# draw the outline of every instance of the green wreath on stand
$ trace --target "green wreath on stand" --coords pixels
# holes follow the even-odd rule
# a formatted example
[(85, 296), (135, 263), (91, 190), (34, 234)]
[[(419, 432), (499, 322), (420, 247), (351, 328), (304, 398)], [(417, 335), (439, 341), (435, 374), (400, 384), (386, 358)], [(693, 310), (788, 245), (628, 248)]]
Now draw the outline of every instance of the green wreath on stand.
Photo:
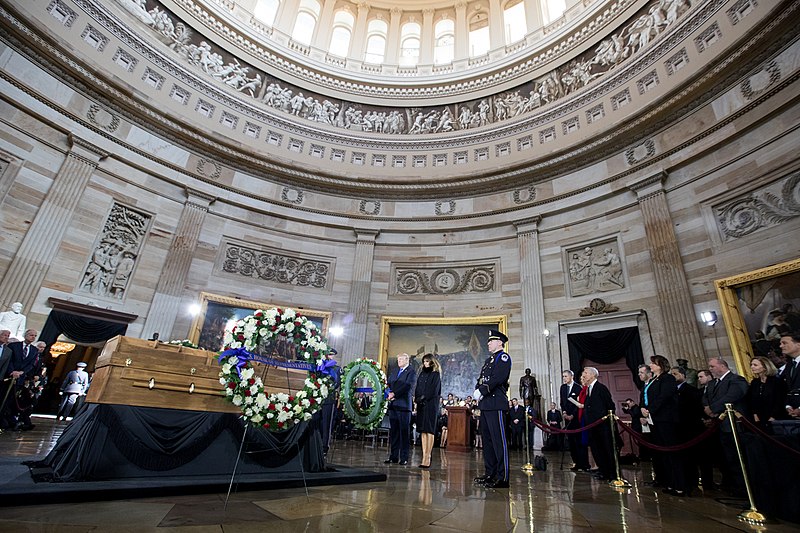
[[(341, 399), (345, 415), (353, 424), (358, 429), (372, 430), (379, 427), (388, 409), (388, 403), (385, 398), (387, 386), (386, 375), (375, 360), (361, 358), (347, 364), (342, 370), (341, 393)], [(372, 394), (372, 400), (368, 408), (362, 409), (358, 403), (360, 393)]]

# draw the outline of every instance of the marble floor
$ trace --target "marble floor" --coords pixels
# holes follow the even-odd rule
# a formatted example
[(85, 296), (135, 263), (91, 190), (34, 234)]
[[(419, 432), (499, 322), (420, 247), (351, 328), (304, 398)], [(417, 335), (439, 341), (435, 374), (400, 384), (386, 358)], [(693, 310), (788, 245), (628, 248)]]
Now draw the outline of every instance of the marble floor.
[[(362, 467), (387, 473), (387, 482), (319, 487), (293, 489), (235, 493), (224, 508), (225, 494), (195, 495), (50, 505), (44, 501), (25, 507), (5, 507), (0, 510), (0, 531), (27, 532), (133, 532), (160, 531), (201, 533), (210, 532), (401, 532), (408, 531), (431, 532), (632, 532), (657, 531), (670, 532), (797, 531), (797, 525), (772, 523), (764, 527), (749, 526), (736, 519), (745, 502), (726, 498), (721, 492), (682, 498), (665, 495), (643, 485), (647, 470), (639, 467), (624, 468), (623, 473), (633, 487), (622, 494), (585, 474), (559, 470), (560, 454), (549, 454), (550, 469), (527, 476), (520, 468), (524, 461), (520, 452), (512, 456), (511, 489), (489, 490), (472, 485), (472, 478), (483, 473), (480, 451), (466, 453), (434, 449), (433, 466), (428, 472), (411, 465), (419, 464), (420, 448), (416, 448), (410, 466), (384, 465), (387, 447), (360, 441), (336, 442), (329, 459), (331, 463)], [(51, 419), (35, 418), (36, 429), (28, 432), (6, 432), (0, 436), (0, 457), (43, 457), (66, 426)]]

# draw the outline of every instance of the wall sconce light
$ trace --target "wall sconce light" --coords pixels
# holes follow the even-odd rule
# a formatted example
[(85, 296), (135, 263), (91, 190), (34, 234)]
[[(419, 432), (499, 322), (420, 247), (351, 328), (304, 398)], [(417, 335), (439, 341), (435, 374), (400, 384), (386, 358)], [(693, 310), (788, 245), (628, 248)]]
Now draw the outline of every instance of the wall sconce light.
[(713, 311), (706, 311), (701, 313), (701, 318), (706, 325), (710, 327), (714, 327), (718, 320), (716, 312), (712, 310)]

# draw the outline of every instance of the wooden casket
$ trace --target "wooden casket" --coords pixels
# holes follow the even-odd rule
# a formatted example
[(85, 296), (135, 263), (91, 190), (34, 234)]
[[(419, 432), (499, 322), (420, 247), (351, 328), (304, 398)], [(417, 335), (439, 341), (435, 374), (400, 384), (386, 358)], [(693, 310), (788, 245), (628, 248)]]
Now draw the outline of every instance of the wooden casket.
[[(97, 360), (91, 386), (87, 394), (86, 401), (92, 403), (110, 404), (217, 412), (240, 413), (240, 408), (225, 400), (223, 388), (219, 381), (220, 366), (216, 352), (122, 336), (118, 336), (109, 340)], [(302, 389), (308, 373), (304, 370), (280, 368), (255, 363), (256, 374), (260, 375), (268, 393), (284, 392), (291, 393)]]

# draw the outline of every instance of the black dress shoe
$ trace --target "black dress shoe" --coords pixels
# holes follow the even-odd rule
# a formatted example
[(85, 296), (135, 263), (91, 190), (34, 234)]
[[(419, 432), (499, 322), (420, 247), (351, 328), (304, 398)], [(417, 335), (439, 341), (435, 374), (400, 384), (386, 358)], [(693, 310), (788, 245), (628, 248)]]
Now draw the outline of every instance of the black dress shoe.
[(502, 488), (509, 488), (509, 482), (506, 480), (492, 480), (491, 482), (487, 482), (484, 486), (487, 488), (497, 489)]
[(392, 463), (397, 464), (398, 462), (398, 460), (396, 460), (389, 458), (384, 461), (384, 464), (388, 464)]
[(407, 460), (406, 460), (399, 461), (398, 465), (407, 465), (408, 463), (408, 461)]

